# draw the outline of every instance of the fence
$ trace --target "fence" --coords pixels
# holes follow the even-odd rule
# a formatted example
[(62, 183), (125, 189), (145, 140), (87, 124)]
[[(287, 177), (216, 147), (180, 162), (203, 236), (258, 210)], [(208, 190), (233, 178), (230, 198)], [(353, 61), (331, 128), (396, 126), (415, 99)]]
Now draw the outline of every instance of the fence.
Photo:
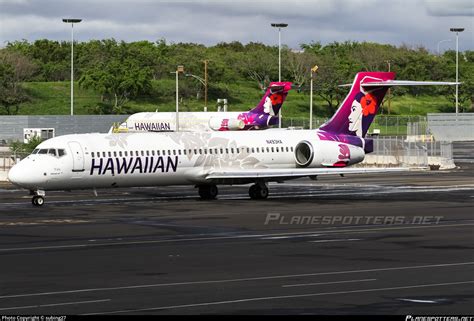
[(428, 114), (428, 126), (431, 134), (438, 140), (461, 141), (474, 141), (474, 113), (461, 113), (457, 115), (452, 113), (448, 114), (444, 113), (442, 114)]
[[(417, 131), (416, 135), (425, 135), (427, 132), (427, 120), (426, 116), (398, 116), (378, 115), (374, 120), (369, 129), (368, 133), (371, 134), (376, 132), (382, 135), (396, 136), (397, 135), (406, 135), (412, 131)], [(309, 128), (309, 118), (288, 118), (282, 117), (282, 127), (296, 127)], [(329, 118), (321, 118), (313, 118), (313, 129), (317, 128), (326, 122)]]
[(447, 168), (454, 167), (452, 143), (443, 141), (415, 141), (411, 140), (406, 137), (393, 137), (381, 136), (374, 139), (374, 149), (373, 153), (367, 155), (364, 164), (373, 164), (391, 166), (418, 167), (426, 167), (436, 165), (440, 165), (441, 168)]

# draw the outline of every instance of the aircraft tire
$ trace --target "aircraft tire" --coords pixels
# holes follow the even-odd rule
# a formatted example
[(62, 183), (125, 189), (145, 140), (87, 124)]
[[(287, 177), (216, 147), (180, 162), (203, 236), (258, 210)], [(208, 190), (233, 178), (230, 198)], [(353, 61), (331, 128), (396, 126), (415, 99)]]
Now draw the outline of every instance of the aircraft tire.
[(201, 198), (202, 199), (207, 200), (211, 200), (216, 198), (218, 194), (218, 189), (216, 185), (202, 185), (200, 186), (199, 187), (199, 195)]
[(42, 206), (44, 203), (44, 198), (41, 196), (34, 196), (32, 199), (32, 204), (35, 206)]

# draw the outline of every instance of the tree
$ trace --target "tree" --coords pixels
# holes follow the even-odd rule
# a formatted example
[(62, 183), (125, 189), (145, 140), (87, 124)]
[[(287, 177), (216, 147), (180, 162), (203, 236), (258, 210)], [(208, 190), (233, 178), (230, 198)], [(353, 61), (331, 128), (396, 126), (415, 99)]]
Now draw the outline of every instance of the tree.
[(21, 84), (24, 81), (30, 77), (35, 72), (35, 65), (30, 62), (30, 60), (21, 54), (16, 52), (9, 52), (3, 49), (0, 53), (0, 104), (4, 107), (5, 111), (8, 115), (17, 114), (18, 112), (20, 103), (27, 101), (29, 98)]
[(86, 71), (80, 79), (79, 83), (82, 87), (94, 89), (100, 93), (105, 101), (113, 104), (112, 110), (114, 113), (121, 114), (124, 112), (123, 107), (130, 97), (135, 97), (139, 94), (147, 94), (151, 88), (151, 70), (147, 67), (139, 67), (133, 60), (126, 59), (114, 59), (102, 64), (99, 68), (90, 69)]

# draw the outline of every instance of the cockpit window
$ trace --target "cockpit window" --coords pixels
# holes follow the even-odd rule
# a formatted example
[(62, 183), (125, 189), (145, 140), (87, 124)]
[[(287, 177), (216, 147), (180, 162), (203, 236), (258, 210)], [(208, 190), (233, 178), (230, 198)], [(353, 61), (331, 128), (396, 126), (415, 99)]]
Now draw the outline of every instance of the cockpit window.
[(34, 154), (47, 154), (56, 157), (61, 157), (65, 155), (66, 154), (65, 149), (62, 149), (50, 148), (48, 149), (36, 149), (31, 153)]

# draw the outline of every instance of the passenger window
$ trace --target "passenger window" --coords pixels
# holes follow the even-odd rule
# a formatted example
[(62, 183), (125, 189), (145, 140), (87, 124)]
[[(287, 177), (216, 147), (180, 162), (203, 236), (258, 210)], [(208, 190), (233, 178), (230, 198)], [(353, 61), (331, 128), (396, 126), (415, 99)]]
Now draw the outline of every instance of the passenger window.
[(217, 148), (214, 150), (215, 154), (218, 154), (218, 149)]
[(209, 149), (209, 154), (212, 154), (212, 149)]
[(291, 152), (293, 152), (293, 147), (291, 147)]
[(102, 152), (103, 157), (106, 157), (106, 153), (104, 152)]
[(223, 153), (223, 149), (221, 147), (220, 152), (222, 155)]
[(255, 149), (253, 148), (251, 148), (252, 153), (255, 153)]
[(146, 156), (150, 156), (149, 150), (146, 151)]
[(267, 152), (270, 152), (270, 148), (268, 147), (266, 148)]
[(115, 150), (113, 153), (114, 157), (117, 157), (117, 152)]
[[(93, 152), (91, 152), (91, 157), (95, 157), (95, 153)], [(59, 153), (61, 150), (58, 150)], [(61, 155), (60, 154), (60, 156), (61, 156)]]
[(143, 150), (139, 151), (141, 152), (141, 156), (144, 156), (145, 155)]
[(160, 156), (160, 152), (161, 151), (157, 150), (157, 156)]
[(286, 148), (286, 152), (289, 152), (289, 148), (287, 146)]
[(109, 150), (108, 155), (108, 157), (111, 157), (111, 152)]
[(173, 155), (176, 155), (176, 150), (173, 150)]
[(274, 150), (274, 147), (271, 147), (271, 151), (273, 154)]
[(155, 151), (153, 149), (151, 152), (152, 156), (155, 156)]
[(183, 152), (184, 155), (187, 155), (187, 150), (184, 149)]
[(119, 156), (122, 157), (122, 151), (119, 151)]
[(258, 153), (260, 152), (260, 151), (258, 147), (256, 149), (257, 154)]
[(234, 149), (232, 147), (231, 149), (231, 153), (234, 153)]
[(168, 150), (168, 155), (171, 156), (171, 150)]
[(202, 154), (202, 149), (199, 149), (199, 154)]
[(128, 156), (128, 152), (126, 151), (124, 151), (125, 158), (126, 157)]
[(225, 150), (227, 155), (229, 153), (229, 149), (227, 148)]

